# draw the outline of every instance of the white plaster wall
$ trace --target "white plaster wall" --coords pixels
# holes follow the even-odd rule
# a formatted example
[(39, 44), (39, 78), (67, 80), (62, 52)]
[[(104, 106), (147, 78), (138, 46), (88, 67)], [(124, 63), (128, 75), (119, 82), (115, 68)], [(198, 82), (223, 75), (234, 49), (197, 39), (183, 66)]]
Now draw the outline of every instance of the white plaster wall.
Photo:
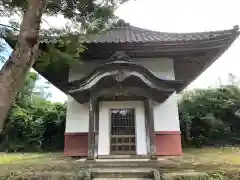
[(133, 108), (135, 109), (136, 119), (135, 123), (136, 127), (136, 148), (137, 154), (142, 155), (146, 155), (147, 153), (146, 140), (145, 121), (144, 106), (143, 102), (137, 101), (129, 101), (123, 102), (125, 101), (118, 102), (114, 102), (110, 101), (108, 102), (100, 102), (99, 107), (99, 132), (98, 151), (98, 155), (110, 155), (110, 122), (109, 111), (110, 109), (121, 108)]
[(174, 94), (167, 99), (164, 103), (155, 103), (154, 108), (154, 127), (155, 131), (180, 131), (179, 120), (178, 108), (177, 101), (177, 96), (175, 92)]
[(80, 104), (69, 95), (68, 94), (67, 106), (66, 123), (66, 127), (65, 132), (71, 133), (74, 132), (88, 132), (89, 130), (89, 115), (88, 104)]
[(137, 59), (133, 59), (131, 60), (132, 62), (143, 66), (149, 70), (156, 76), (159, 78), (171, 80), (173, 80), (175, 79), (174, 68), (173, 59), (167, 58), (139, 58)]
[[(173, 80), (174, 78), (175, 80), (174, 71), (173, 59), (167, 58), (139, 58), (137, 59), (131, 59), (132, 62), (143, 66), (148, 69), (155, 75), (160, 78)], [(69, 82), (80, 79), (85, 76), (87, 75), (94, 69), (98, 66), (106, 62), (107, 61), (101, 60), (90, 60), (87, 62), (77, 62), (73, 65), (71, 67), (69, 73)]]

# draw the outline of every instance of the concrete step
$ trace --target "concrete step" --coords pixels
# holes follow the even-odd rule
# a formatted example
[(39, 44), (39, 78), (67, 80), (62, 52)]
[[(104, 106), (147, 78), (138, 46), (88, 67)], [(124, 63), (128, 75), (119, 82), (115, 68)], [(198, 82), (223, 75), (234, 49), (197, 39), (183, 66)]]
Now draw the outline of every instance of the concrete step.
[(101, 180), (108, 179), (106, 180), (117, 179), (121, 179), (134, 180), (153, 179), (153, 173), (152, 169), (148, 168), (93, 168), (91, 172), (91, 178), (95, 180)]

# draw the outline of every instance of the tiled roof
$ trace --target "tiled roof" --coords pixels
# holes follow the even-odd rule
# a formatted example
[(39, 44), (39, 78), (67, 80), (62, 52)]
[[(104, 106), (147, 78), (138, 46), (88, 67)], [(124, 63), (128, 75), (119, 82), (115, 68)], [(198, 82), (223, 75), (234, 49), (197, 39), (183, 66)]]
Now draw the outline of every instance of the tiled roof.
[(130, 42), (128, 43), (141, 42), (170, 42), (183, 41), (208, 40), (215, 39), (226, 36), (231, 36), (234, 32), (238, 32), (238, 27), (236, 26), (232, 29), (220, 31), (203, 32), (193, 33), (169, 33), (153, 31), (136, 27), (132, 26), (126, 26), (122, 27), (110, 28), (97, 34), (98, 35), (92, 35), (85, 37), (82, 41), (82, 42), (87, 43), (123, 43)]
[[(110, 28), (95, 35), (88, 36), (87, 38), (81, 38), (82, 42), (87, 45), (86, 51), (81, 55), (81, 59), (88, 60), (107, 60), (111, 55), (117, 51), (123, 51), (132, 58), (144, 58), (169, 57), (173, 59), (176, 80), (184, 81), (184, 85), (179, 89), (181, 90), (187, 86), (191, 82), (212, 63), (225, 52), (228, 47), (232, 44), (239, 34), (238, 26), (228, 30), (196, 33), (168, 33), (152, 31), (131, 26), (122, 26), (114, 28)], [(68, 79), (69, 67), (66, 67), (65, 63), (59, 63), (59, 61), (52, 61), (53, 65), (51, 67), (57, 67), (53, 74), (52, 68), (39, 68), (37, 62), (34, 67), (41, 75), (63, 91), (67, 93), (68, 89)], [(44, 42), (57, 42), (57, 38), (52, 37), (49, 41), (41, 41)], [(13, 46), (16, 42), (15, 40)]]

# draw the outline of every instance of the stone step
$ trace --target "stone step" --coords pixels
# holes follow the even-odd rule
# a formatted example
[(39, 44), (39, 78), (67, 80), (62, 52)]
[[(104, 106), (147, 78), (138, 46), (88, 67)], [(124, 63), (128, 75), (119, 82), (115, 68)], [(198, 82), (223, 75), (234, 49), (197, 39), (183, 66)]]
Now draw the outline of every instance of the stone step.
[(148, 168), (93, 168), (91, 171), (91, 178), (96, 180), (105, 179), (109, 179), (107, 180), (114, 179), (126, 179), (130, 180), (130, 179), (134, 180), (153, 179), (153, 173), (152, 169)]
[(93, 180), (154, 180), (151, 178), (93, 178)]
[(157, 160), (139, 159), (135, 160), (131, 159), (123, 159), (125, 160), (119, 159), (100, 159), (91, 161), (84, 159), (80, 159), (75, 163), (78, 163), (78, 166), (93, 168), (110, 168), (114, 167), (115, 168), (119, 168), (123, 167), (127, 168), (131, 167), (132, 168), (141, 168), (139, 167), (146, 168), (152, 168), (156, 169), (163, 168), (179, 168), (180, 164), (179, 162), (174, 162), (171, 160)]
[(127, 159), (129, 158), (122, 159), (120, 160), (116, 158), (117, 159), (96, 159), (96, 162), (120, 162), (118, 161), (125, 162), (142, 162), (151, 161), (148, 159), (143, 159), (145, 158), (139, 159)]

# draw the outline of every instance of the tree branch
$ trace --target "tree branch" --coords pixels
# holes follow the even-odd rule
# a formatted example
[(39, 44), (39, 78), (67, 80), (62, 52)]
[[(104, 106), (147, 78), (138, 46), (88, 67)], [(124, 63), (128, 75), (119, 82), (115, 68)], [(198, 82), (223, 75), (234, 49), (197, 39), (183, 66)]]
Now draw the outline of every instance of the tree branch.
[(71, 9), (67, 7), (66, 6), (67, 10), (62, 9), (61, 7), (56, 5), (55, 8), (56, 8), (63, 13), (67, 13), (69, 10), (73, 15), (77, 16), (82, 17), (89, 15), (88, 14), (87, 10), (85, 13), (80, 13), (82, 12), (79, 13), (75, 12)]
[(51, 26), (48, 22), (48, 21), (43, 18), (42, 17), (42, 21), (44, 21), (50, 28)]
[(0, 23), (0, 27), (1, 26), (14, 29), (14, 30), (18, 31), (20, 30), (16, 28), (9, 25), (3, 24)]

